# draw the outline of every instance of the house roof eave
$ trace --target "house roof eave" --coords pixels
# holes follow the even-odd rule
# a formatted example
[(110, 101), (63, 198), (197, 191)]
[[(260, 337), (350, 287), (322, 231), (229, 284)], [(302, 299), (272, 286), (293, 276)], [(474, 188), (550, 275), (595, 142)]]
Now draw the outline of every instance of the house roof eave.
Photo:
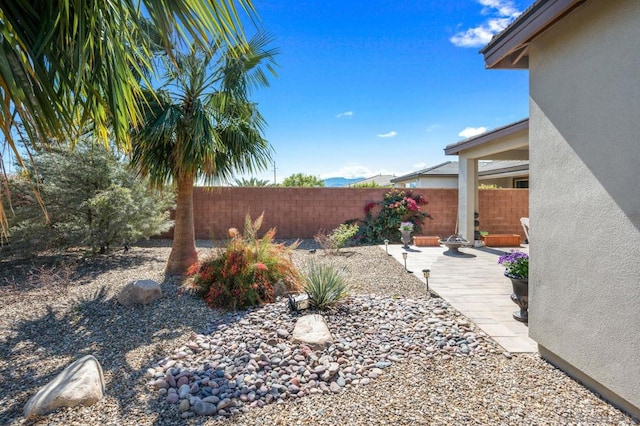
[(478, 176), (484, 176), (499, 175), (508, 173), (519, 172), (527, 172), (528, 174), (529, 168), (529, 163), (518, 166), (508, 167), (503, 168), (487, 170), (478, 172)]
[(428, 174), (429, 171), (432, 171), (450, 164), (454, 161), (447, 161), (442, 163), (423, 169), (391, 179), (391, 183), (396, 183), (423, 176)]
[(508, 136), (521, 131), (529, 129), (529, 118), (524, 119), (498, 128), (489, 131), (477, 136), (475, 136), (453, 144), (447, 145), (444, 149), (446, 155), (457, 155), (462, 151), (478, 146), (496, 139), (502, 137)]
[(505, 29), (494, 37), (480, 52), (484, 56), (486, 68), (491, 69), (528, 69), (528, 46), (529, 42), (587, 0), (537, 0), (531, 7), (524, 12)]

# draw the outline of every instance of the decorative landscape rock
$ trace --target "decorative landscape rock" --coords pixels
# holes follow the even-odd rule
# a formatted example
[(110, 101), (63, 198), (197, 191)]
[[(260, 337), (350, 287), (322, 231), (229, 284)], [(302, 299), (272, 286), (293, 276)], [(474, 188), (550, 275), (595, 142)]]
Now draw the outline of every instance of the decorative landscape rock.
[[(323, 316), (316, 314), (302, 316), (289, 310), (284, 300), (247, 311), (226, 314), (210, 324), (205, 334), (193, 334), (185, 345), (147, 370), (149, 387), (155, 389), (160, 400), (175, 406), (181, 417), (192, 415), (212, 415), (226, 417), (268, 404), (313, 394), (327, 395), (348, 392), (355, 386), (366, 386), (386, 373), (384, 369), (408, 359), (433, 359), (450, 360), (456, 357), (480, 357), (497, 352), (497, 345), (445, 301), (438, 298), (402, 299), (373, 296), (355, 296), (346, 300), (342, 307), (326, 312)], [(295, 322), (295, 327), (290, 336), (288, 331)]]
[(162, 297), (162, 292), (159, 284), (152, 280), (137, 280), (124, 286), (117, 296), (117, 299), (120, 304), (127, 307), (139, 304), (146, 305)]
[(297, 320), (292, 336), (293, 341), (307, 344), (314, 349), (320, 350), (334, 342), (326, 322), (323, 316), (318, 314), (310, 314), (302, 317)]
[[(333, 336), (336, 347), (317, 351), (278, 337), (277, 329), (292, 331), (299, 314), (280, 304), (232, 314), (211, 310), (200, 298), (175, 295), (180, 287), (178, 279), (162, 284), (163, 299), (143, 309), (129, 309), (126, 315), (109, 303), (68, 304), (69, 295), (54, 286), (43, 286), (41, 291), (4, 291), (0, 320), (0, 340), (4, 343), (0, 364), (0, 425), (32, 424), (23, 417), (24, 404), (47, 380), (34, 381), (34, 375), (53, 379), (65, 366), (43, 356), (43, 352), (55, 354), (85, 353), (88, 343), (102, 349), (99, 358), (108, 381), (107, 396), (90, 407), (63, 408), (35, 420), (38, 425), (167, 425), (202, 424), (251, 425), (302, 424), (396, 425), (432, 423), (449, 424), (567, 424), (636, 425), (633, 420), (540, 358), (538, 354), (513, 354), (513, 359), (506, 359), (501, 348), (484, 336), (477, 326), (437, 297), (430, 301), (419, 298), (427, 294), (425, 285), (377, 246), (352, 247), (355, 256), (316, 256), (318, 261), (340, 262), (337, 266), (348, 266), (353, 299), (323, 314)], [(100, 258), (111, 273), (91, 273), (88, 282), (73, 288), (74, 300), (94, 300), (101, 289), (119, 281), (121, 287), (135, 277), (147, 277), (161, 283), (171, 245), (162, 243), (160, 247), (137, 247), (135, 251), (140, 268), (111, 269), (111, 258)], [(333, 380), (344, 388), (338, 395), (320, 389), (319, 380), (314, 386), (298, 372), (294, 376), (282, 369), (244, 371), (253, 367), (242, 360), (254, 353), (267, 355), (275, 351), (287, 362), (298, 357), (310, 365), (312, 357), (328, 356), (342, 365)], [(177, 387), (154, 389), (151, 382), (170, 373), (174, 379), (184, 372), (192, 383), (199, 382), (199, 391), (188, 396), (191, 409), (180, 414)], [(224, 383), (254, 374), (256, 389), (233, 399), (234, 405), (213, 414)], [(358, 378), (357, 367), (365, 353), (374, 360), (384, 357), (393, 364), (378, 379)], [(468, 343), (470, 354), (446, 351), (434, 345), (437, 338), (457, 338), (475, 332), (475, 348)], [(51, 305), (57, 318), (69, 314), (77, 333), (71, 338), (55, 338), (69, 332), (70, 323), (43, 316)], [(276, 398), (271, 393), (261, 394), (259, 380), (270, 391), (272, 382), (290, 386)], [(302, 267), (309, 257), (305, 245), (292, 254)], [(354, 343), (353, 353), (338, 355), (341, 342)], [(231, 380), (215, 378), (210, 386), (209, 378), (228, 367)], [(149, 367), (144, 380), (131, 367)], [(201, 414), (196, 413), (197, 398), (208, 403)], [(383, 332), (377, 325), (390, 324), (399, 326)], [(280, 404), (266, 405), (267, 395)], [(227, 419), (233, 412), (244, 413), (236, 418)], [(404, 318), (407, 330), (395, 318)], [(217, 363), (230, 362), (227, 367), (213, 366)], [(424, 324), (429, 317), (434, 319), (434, 324)], [(0, 274), (10, 271), (2, 264)], [(398, 303), (402, 298), (414, 299), (405, 303)], [(378, 295), (374, 298), (360, 297), (365, 294)], [(309, 393), (323, 396), (308, 399)], [(280, 374), (277, 378), (269, 377), (274, 371)], [(210, 397), (202, 397), (209, 392), (218, 392)], [(206, 413), (214, 418), (199, 417)]]
[(60, 407), (90, 406), (99, 400), (104, 396), (104, 381), (102, 368), (96, 358), (90, 354), (71, 364), (50, 382), (39, 390), (25, 405), (24, 414), (27, 419), (48, 413)]

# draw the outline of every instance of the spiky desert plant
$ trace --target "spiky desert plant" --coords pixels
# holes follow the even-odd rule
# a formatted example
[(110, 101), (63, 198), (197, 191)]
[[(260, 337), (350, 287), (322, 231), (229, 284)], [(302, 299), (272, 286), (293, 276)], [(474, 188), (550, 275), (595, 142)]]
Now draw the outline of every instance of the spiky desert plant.
[(310, 262), (307, 267), (303, 289), (308, 294), (312, 305), (318, 309), (327, 309), (342, 300), (348, 295), (347, 286), (343, 276), (344, 268), (340, 269), (330, 264), (324, 263)]

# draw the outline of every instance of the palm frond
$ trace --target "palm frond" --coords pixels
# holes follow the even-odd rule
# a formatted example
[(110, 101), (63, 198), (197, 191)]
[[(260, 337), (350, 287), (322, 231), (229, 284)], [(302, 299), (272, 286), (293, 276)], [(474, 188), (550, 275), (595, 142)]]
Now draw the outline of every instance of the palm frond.
[[(158, 92), (167, 97), (162, 105), (152, 100), (147, 100), (145, 127), (151, 127), (134, 133), (133, 163), (139, 163), (140, 172), (154, 176), (152, 180), (165, 182), (177, 180), (179, 176), (192, 175), (209, 183), (217, 179), (230, 180), (235, 173), (254, 172), (265, 169), (270, 163), (272, 149), (263, 136), (265, 123), (255, 104), (248, 100), (248, 75), (263, 66), (269, 65), (272, 58), (262, 50), (252, 52), (252, 48), (263, 47), (269, 38), (257, 37), (255, 42), (225, 48), (214, 46), (204, 49), (195, 46), (188, 52), (176, 56), (175, 63), (168, 61), (167, 79), (162, 86), (167, 92)], [(175, 119), (169, 124), (166, 119), (168, 107), (175, 111)], [(158, 155), (157, 150), (165, 151), (170, 150), (171, 154)]]
[(139, 127), (145, 121), (141, 85), (149, 86), (153, 58), (160, 44), (169, 57), (174, 57), (176, 41), (193, 40), (202, 46), (208, 46), (211, 39), (217, 43), (243, 43), (245, 39), (242, 28), (241, 12), (255, 22), (258, 16), (250, 0), (1, 0), (0, 5), (0, 124), (5, 142), (21, 161), (19, 145), (23, 142), (14, 139), (13, 129), (18, 125), (24, 126), (28, 144), (47, 144), (57, 140), (74, 140), (84, 129), (91, 128), (95, 139), (106, 144), (113, 137), (121, 149), (129, 149), (130, 127)]

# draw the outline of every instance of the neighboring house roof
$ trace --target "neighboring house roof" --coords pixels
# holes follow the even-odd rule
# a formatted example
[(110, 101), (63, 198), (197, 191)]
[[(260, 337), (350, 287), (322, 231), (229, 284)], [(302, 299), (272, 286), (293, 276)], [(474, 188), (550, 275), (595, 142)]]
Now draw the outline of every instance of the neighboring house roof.
[[(493, 161), (480, 161), (478, 168), (478, 176), (493, 176), (521, 171), (528, 174), (529, 166), (529, 162), (525, 160), (497, 160)], [(421, 177), (432, 176), (457, 176), (459, 172), (459, 163), (455, 161), (449, 161), (437, 165), (395, 178), (390, 181), (393, 183), (397, 183)]]
[(458, 163), (453, 161), (448, 161), (443, 163), (423, 169), (392, 179), (391, 178), (391, 183), (395, 183), (426, 175), (453, 176), (458, 175)]
[(588, 0), (538, 0), (506, 28), (500, 33), (493, 37), (491, 41), (479, 52), (484, 55), (487, 68), (525, 69), (529, 67), (528, 48), (530, 41), (582, 4)]
[(390, 186), (393, 179), (396, 175), (381, 175), (383, 174), (371, 177), (349, 184), (348, 186), (351, 187), (355, 185), (358, 185), (374, 183), (382, 187)]
[(498, 138), (507, 136), (525, 130), (529, 129), (529, 119), (527, 118), (521, 120), (486, 132), (477, 136), (475, 136), (453, 144), (447, 145), (444, 150), (447, 155), (457, 155), (462, 151), (485, 143)]
[(478, 168), (478, 176), (492, 176), (502, 174), (517, 172), (524, 172), (528, 174), (529, 168), (529, 161), (525, 160), (496, 160), (492, 161), (480, 161)]

